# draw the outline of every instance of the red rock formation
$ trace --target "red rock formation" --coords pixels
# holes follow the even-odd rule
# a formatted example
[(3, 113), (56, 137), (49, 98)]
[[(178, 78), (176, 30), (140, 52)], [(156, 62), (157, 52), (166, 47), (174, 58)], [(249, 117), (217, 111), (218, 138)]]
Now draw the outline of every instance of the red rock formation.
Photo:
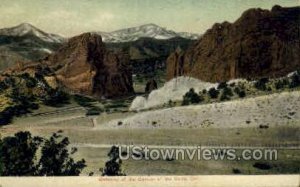
[(129, 59), (125, 56), (107, 51), (105, 45), (102, 41), (101, 36), (89, 33), (86, 33), (72, 38), (61, 48), (54, 54), (47, 57), (43, 63), (45, 63), (56, 73), (54, 73), (59, 83), (72, 92), (85, 94), (100, 97), (117, 97), (133, 93), (131, 72), (127, 63)]
[(275, 5), (271, 11), (259, 9), (251, 9), (243, 13), (241, 17), (232, 24), (227, 22), (220, 24), (216, 24), (210, 29), (192, 46), (185, 52), (176, 52), (170, 55), (167, 61), (167, 79), (182, 75), (188, 75), (205, 81), (216, 82), (237, 78), (255, 78), (267, 76), (273, 77), (277, 76), (281, 76), (300, 68), (300, 33), (299, 29), (300, 17), (300, 7), (288, 8), (283, 8)]

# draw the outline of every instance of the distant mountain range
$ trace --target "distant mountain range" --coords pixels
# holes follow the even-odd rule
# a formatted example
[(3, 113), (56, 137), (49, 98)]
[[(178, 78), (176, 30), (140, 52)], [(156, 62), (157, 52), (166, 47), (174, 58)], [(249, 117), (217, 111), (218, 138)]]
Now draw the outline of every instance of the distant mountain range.
[(60, 43), (64, 42), (65, 40), (64, 38), (58, 35), (54, 34), (50, 34), (43, 31), (28, 23), (23, 23), (19, 25), (11, 28), (8, 28), (0, 29), (0, 35), (9, 36), (20, 37), (24, 36), (29, 35), (37, 37), (45, 42)]
[(164, 40), (179, 37), (194, 40), (198, 39), (200, 35), (191, 33), (184, 32), (180, 32), (178, 33), (174, 31), (165, 29), (165, 28), (159, 26), (154, 24), (147, 24), (145, 25), (141, 25), (141, 26), (124, 29), (119, 30), (111, 32), (95, 32), (100, 35), (101, 35), (104, 42), (109, 43), (115, 43), (130, 42), (135, 41), (141, 38), (151, 38), (155, 39)]
[[(155, 58), (163, 56), (164, 60), (169, 53), (174, 51), (177, 47), (186, 48), (191, 41), (199, 37), (197, 34), (183, 33), (177, 33), (173, 31), (167, 30), (154, 24), (141, 25), (143, 26), (119, 30), (110, 33), (104, 32), (93, 32), (96, 34), (101, 35), (102, 39), (108, 46), (110, 48), (124, 51), (130, 54), (130, 59), (137, 59), (141, 60), (155, 57)], [(13, 66), (16, 62), (20, 61), (24, 62), (29, 61), (37, 61), (44, 58), (53, 52), (57, 51), (68, 39), (58, 35), (45, 32), (28, 23), (24, 23), (14, 27), (1, 29), (0, 30), (0, 70)]]
[(9, 67), (13, 65), (18, 61), (35, 61), (40, 59), (57, 50), (66, 39), (60, 36), (53, 34), (49, 34), (27, 23), (23, 23), (15, 27), (3, 29), (0, 29), (0, 70)]

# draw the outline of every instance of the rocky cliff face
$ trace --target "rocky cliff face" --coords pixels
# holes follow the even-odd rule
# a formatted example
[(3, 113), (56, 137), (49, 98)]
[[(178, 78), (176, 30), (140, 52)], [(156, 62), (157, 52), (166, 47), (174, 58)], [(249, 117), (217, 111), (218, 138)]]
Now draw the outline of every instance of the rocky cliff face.
[(128, 58), (120, 54), (113, 53), (106, 50), (105, 45), (102, 41), (101, 36), (89, 33), (86, 33), (70, 39), (68, 43), (67, 43), (54, 54), (46, 58), (44, 62), (54, 71), (58, 82), (66, 88), (76, 93), (80, 93), (100, 97), (115, 97), (125, 95), (133, 92), (132, 83), (132, 77), (130, 69), (126, 63), (128, 62)]
[(238, 20), (231, 24), (227, 22), (220, 24), (216, 24), (210, 29), (192, 46), (184, 52), (177, 51), (170, 55), (167, 61), (167, 78), (170, 79), (177, 76), (186, 75), (201, 79), (205, 81), (216, 82), (237, 78), (255, 78), (267, 76), (274, 77), (284, 75), (296, 69), (300, 68), (300, 31), (299, 27), (300, 19), (300, 7), (288, 8), (283, 8), (279, 6), (274, 6), (271, 11), (259, 9), (251, 9), (245, 12)]

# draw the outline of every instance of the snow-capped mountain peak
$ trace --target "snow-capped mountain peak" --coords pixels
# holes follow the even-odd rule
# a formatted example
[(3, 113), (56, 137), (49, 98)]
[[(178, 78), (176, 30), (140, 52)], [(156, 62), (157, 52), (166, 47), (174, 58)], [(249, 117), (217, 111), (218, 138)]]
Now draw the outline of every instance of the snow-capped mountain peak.
[(54, 34), (50, 34), (43, 31), (28, 23), (23, 23), (14, 27), (8, 28), (0, 29), (0, 35), (11, 36), (20, 36), (18, 37), (24, 36), (30, 34), (35, 36), (39, 38), (44, 41), (54, 43), (61, 43), (65, 41), (66, 40), (62, 37), (58, 35)]
[(176, 33), (175, 31), (169, 30), (166, 29), (155, 24), (151, 23), (152, 24), (147, 24), (136, 27), (135, 27), (124, 29), (119, 30), (111, 32), (96, 32), (101, 35), (104, 42), (111, 43), (126, 42), (135, 41), (139, 39), (140, 38), (146, 37), (158, 39), (168, 39), (176, 37), (180, 37), (190, 39), (198, 39), (200, 35), (188, 33)]

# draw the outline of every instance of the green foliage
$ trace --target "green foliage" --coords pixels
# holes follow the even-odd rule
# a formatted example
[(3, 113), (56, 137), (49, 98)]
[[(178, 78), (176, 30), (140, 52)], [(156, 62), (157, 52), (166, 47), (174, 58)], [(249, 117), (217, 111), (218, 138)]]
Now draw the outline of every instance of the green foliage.
[(223, 82), (219, 83), (219, 84), (217, 88), (218, 90), (222, 89), (227, 88), (228, 84), (227, 86), (227, 82)]
[(217, 99), (219, 95), (220, 92), (213, 87), (214, 88), (210, 88), (208, 92), (210, 97), (213, 99)]
[[(78, 176), (81, 172), (86, 166), (85, 164), (85, 160), (83, 159), (77, 162), (75, 162), (73, 158), (69, 158), (70, 154), (67, 148), (69, 144), (69, 142), (68, 138), (61, 138), (61, 136), (56, 134), (54, 134), (47, 140), (45, 140), (44, 145), (41, 151), (42, 155), (39, 162), (39, 175), (54, 176)], [(73, 154), (77, 151), (75, 150), (71, 152), (71, 154)]]
[(231, 88), (227, 87), (226, 86), (223, 90), (223, 93), (228, 96), (231, 97), (233, 96), (233, 93)]
[(7, 107), (4, 111), (0, 112), (0, 126), (6, 125), (10, 123), (12, 120), (14, 113), (14, 108), (12, 107)]
[(105, 111), (101, 108), (96, 106), (93, 106), (89, 107), (86, 114), (87, 116), (100, 115), (101, 113), (101, 112)]
[(267, 86), (266, 85), (269, 81), (269, 79), (267, 78), (263, 78), (259, 79), (258, 81), (256, 81), (254, 85), (256, 89), (260, 90), (265, 91), (267, 90)]
[(45, 105), (57, 107), (62, 105), (67, 104), (69, 103), (70, 97), (67, 93), (62, 91), (58, 89), (51, 89), (48, 93), (42, 100)]
[(0, 148), (1, 152), (1, 158), (3, 166), (2, 173), (3, 176), (32, 176), (36, 174), (37, 167), (34, 162), (36, 153), (41, 143), (41, 138), (37, 137), (32, 137), (29, 132), (20, 132), (16, 133), (14, 137), (8, 137), (4, 138), (1, 142)]
[(246, 97), (246, 92), (243, 90), (241, 90), (238, 94), (239, 97), (242, 98)]
[(125, 176), (125, 175), (122, 171), (121, 167), (122, 163), (122, 159), (121, 161), (119, 153), (119, 148), (115, 146), (113, 146), (109, 152), (108, 155), (109, 159), (110, 160), (106, 162), (105, 167), (105, 168), (99, 170), (102, 171), (102, 176)]
[[(1, 176), (45, 176), (43, 175), (52, 176), (75, 176), (79, 175), (83, 168), (86, 167), (84, 160), (76, 162), (69, 156), (77, 152), (75, 151), (69, 152), (67, 148), (69, 142), (67, 138), (62, 138), (60, 135), (54, 134), (48, 139), (44, 139), (40, 137), (32, 137), (30, 132), (19, 132), (11, 137), (7, 137), (0, 141), (0, 153), (1, 151), (0, 159), (2, 164), (2, 168), (0, 172)], [(38, 162), (36, 155), (38, 150), (41, 150), (41, 157)]]
[(12, 100), (14, 103), (14, 105), (6, 108), (1, 112), (0, 113), (0, 126), (2, 125), (6, 125), (11, 122), (12, 118), (15, 116), (20, 116), (27, 113), (30, 113), (31, 111), (39, 108), (38, 104), (34, 103), (35, 99), (35, 98), (30, 95), (26, 95), (20, 92), (19, 92), (18, 88), (14, 87), (12, 90), (12, 92), (9, 96)]
[(230, 100), (230, 97), (227, 95), (223, 93), (225, 92), (223, 92), (220, 97), (220, 101), (225, 101)]
[(10, 87), (6, 84), (6, 82), (5, 81), (1, 81), (0, 84), (0, 92), (2, 92)]
[(94, 106), (92, 102), (94, 102), (97, 100), (87, 97), (86, 97), (79, 95), (74, 95), (74, 97), (73, 97), (76, 103), (83, 107), (85, 107), (87, 110), (86, 115), (88, 116), (99, 115), (102, 113), (100, 112), (104, 112), (105, 111), (101, 108), (97, 106)]
[(196, 104), (202, 102), (204, 99), (202, 95), (198, 95), (197, 92), (196, 94), (193, 88), (192, 88), (183, 96), (183, 100), (182, 105)]
[(38, 82), (37, 81), (37, 80), (32, 77), (30, 77), (26, 79), (26, 85), (28, 88), (32, 88), (36, 87)]
[(220, 101), (223, 101), (230, 100), (230, 99), (233, 95), (232, 89), (229, 87), (224, 87), (220, 98)]
[(74, 95), (74, 97), (73, 97), (76, 103), (80, 105), (81, 106), (86, 107), (91, 106), (91, 102), (95, 102), (97, 100), (91, 99), (93, 98), (86, 97), (79, 95)]
[(290, 88), (295, 88), (300, 86), (300, 72), (298, 71), (292, 75), (291, 79)]

